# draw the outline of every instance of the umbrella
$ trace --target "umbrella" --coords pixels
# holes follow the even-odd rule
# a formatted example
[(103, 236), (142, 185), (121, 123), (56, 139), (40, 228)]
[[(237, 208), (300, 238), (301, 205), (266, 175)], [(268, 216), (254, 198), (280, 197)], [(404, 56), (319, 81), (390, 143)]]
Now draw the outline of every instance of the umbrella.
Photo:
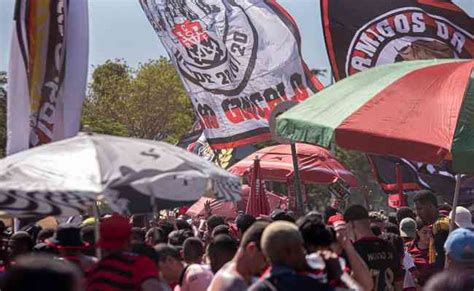
[(15, 217), (26, 216), (71, 216), (84, 212), (101, 194), (113, 210), (126, 214), (148, 212), (190, 204), (198, 200), (203, 194), (208, 197), (229, 200), (240, 200), (240, 182), (238, 178), (191, 153), (167, 143), (154, 141), (94, 134), (80, 134), (75, 137), (24, 151), (10, 156), (0, 161), (0, 209)]
[[(341, 178), (353, 187), (357, 186), (357, 178), (347, 169), (327, 150), (318, 146), (300, 143), (296, 143), (296, 149), (300, 174), (300, 179), (303, 184), (319, 183), (324, 184), (329, 184), (334, 182), (337, 178)], [(258, 156), (260, 160), (260, 178), (267, 181), (287, 182), (293, 178), (294, 172), (290, 145), (282, 144), (264, 148), (248, 156), (230, 168), (229, 172), (239, 176), (247, 175), (253, 167), (255, 157)]]
[[(213, 214), (223, 216), (227, 218), (235, 218), (239, 211), (245, 211), (250, 192), (250, 187), (247, 185), (242, 185), (241, 195), (242, 199), (237, 202), (218, 200), (210, 198), (202, 197), (187, 210), (186, 214), (193, 217), (200, 216), (205, 214), (205, 208), (204, 206), (207, 201), (210, 201), (210, 206)], [(266, 191), (265, 195), (268, 201), (269, 206), (271, 210), (278, 208), (286, 209), (288, 206), (288, 198), (274, 193), (267, 190)]]
[(397, 156), (416, 161), (428, 163), (438, 163), (445, 159), (452, 159), (455, 172), (467, 173), (474, 171), (474, 127), (474, 85), (472, 72), (474, 61), (468, 60), (429, 60), (404, 62), (376, 67), (345, 79), (313, 96), (284, 113), (277, 120), (277, 132), (281, 135), (299, 141), (317, 144), (328, 147), (334, 135), (337, 144), (344, 148), (375, 154)]

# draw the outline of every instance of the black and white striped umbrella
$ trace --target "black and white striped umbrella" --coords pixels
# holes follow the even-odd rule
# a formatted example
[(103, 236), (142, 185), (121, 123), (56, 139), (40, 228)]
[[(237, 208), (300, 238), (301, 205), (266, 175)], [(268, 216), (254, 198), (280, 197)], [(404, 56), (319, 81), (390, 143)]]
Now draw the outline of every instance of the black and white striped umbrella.
[(199, 157), (175, 146), (162, 142), (95, 134), (80, 134), (75, 137), (24, 151), (0, 160), (0, 210), (14, 217), (31, 216), (69, 216), (84, 212), (101, 194), (113, 210), (126, 214), (150, 212), (154, 210), (170, 208), (193, 203), (202, 196), (220, 199), (236, 201), (240, 200), (240, 179)]

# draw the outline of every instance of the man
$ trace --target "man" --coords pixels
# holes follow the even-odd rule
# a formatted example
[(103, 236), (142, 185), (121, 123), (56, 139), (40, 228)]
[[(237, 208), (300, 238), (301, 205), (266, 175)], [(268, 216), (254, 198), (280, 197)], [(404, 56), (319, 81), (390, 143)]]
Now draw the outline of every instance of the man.
[(246, 229), (237, 252), (233, 259), (216, 273), (210, 287), (209, 286), (208, 291), (246, 291), (251, 284), (252, 277), (260, 275), (264, 270), (267, 265), (260, 246), (261, 239), (264, 229), (270, 224), (266, 222), (256, 222), (247, 229)]
[(198, 264), (194, 264), (186, 265), (182, 260), (178, 249), (171, 245), (163, 244), (159, 244), (155, 247), (157, 258), (158, 266), (161, 272), (161, 275), (165, 281), (177, 291), (206, 291), (212, 280), (212, 273), (207, 270), (202, 266)]
[(470, 269), (474, 273), (474, 229), (460, 228), (451, 232), (447, 239), (444, 247), (446, 251), (447, 257), (447, 269), (466, 270)]
[(370, 227), (370, 220), (368, 212), (362, 205), (352, 205), (344, 212), (344, 219), (350, 227), (354, 241), (353, 245), (359, 254), (366, 263), (374, 279), (374, 290), (382, 291), (387, 290), (401, 290), (404, 273), (401, 267), (400, 258), (398, 258), (394, 249), (389, 243), (375, 236)]
[(249, 229), (252, 224), (256, 222), (256, 218), (251, 215), (247, 214), (240, 214), (236, 217), (235, 221), (235, 225), (236, 224), (239, 236), (239, 238), (242, 238), (246, 230)]
[(416, 219), (416, 215), (411, 208), (407, 207), (401, 207), (397, 209), (396, 216), (397, 223), (400, 224), (403, 219), (408, 217), (409, 218)]
[(9, 262), (10, 264), (16, 260), (16, 258), (20, 256), (20, 255), (27, 254), (31, 252), (34, 245), (34, 242), (32, 238), (27, 232), (23, 231), (18, 231), (11, 236), (8, 242), (9, 252)]
[(444, 267), (445, 256), (444, 247), (443, 247), (449, 233), (449, 218), (445, 216), (441, 216), (438, 211), (438, 205), (436, 197), (433, 193), (428, 190), (418, 191), (414, 198), (415, 211), (417, 215), (424, 224), (432, 226), (432, 238), (430, 242), (429, 253), (429, 263), (432, 264), (434, 271), (441, 271)]
[(102, 220), (100, 224), (100, 237), (97, 246), (101, 248), (103, 252), (103, 258), (92, 269), (87, 275), (86, 282), (86, 291), (136, 290), (149, 291), (163, 289), (158, 280), (158, 270), (154, 262), (149, 258), (128, 252), (130, 244), (131, 232), (131, 225), (128, 219), (114, 213), (113, 215)]
[(183, 246), (183, 257), (184, 261), (188, 264), (202, 264), (204, 252), (204, 246), (203, 242), (199, 239), (194, 237), (190, 237), (185, 240)]
[[(474, 226), (472, 222), (472, 216), (469, 210), (463, 207), (459, 206), (455, 208), (457, 209), (456, 210), (455, 225), (459, 228), (473, 228)], [(452, 217), (452, 210), (449, 214), (449, 217)]]
[(221, 234), (213, 238), (208, 246), (207, 251), (207, 256), (210, 262), (211, 269), (214, 274), (218, 272), (222, 266), (223, 266), (227, 263), (232, 260), (237, 251), (238, 245), (237, 241), (231, 237), (227, 235)]
[(264, 291), (269, 290), (291, 291), (320, 290), (333, 290), (329, 285), (321, 283), (317, 280), (305, 275), (300, 275), (296, 273), (299, 271), (307, 270), (307, 265), (305, 256), (304, 241), (296, 225), (286, 221), (276, 221), (267, 226), (263, 232), (261, 240), (261, 247), (270, 264), (270, 270), (261, 278), (248, 289), (251, 290), (260, 290)]

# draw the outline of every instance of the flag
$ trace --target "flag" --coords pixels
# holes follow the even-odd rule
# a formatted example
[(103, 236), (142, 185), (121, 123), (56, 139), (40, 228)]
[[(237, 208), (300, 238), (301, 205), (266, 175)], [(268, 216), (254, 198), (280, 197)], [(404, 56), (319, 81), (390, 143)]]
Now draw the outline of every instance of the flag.
[(193, 104), (195, 112), (204, 128), (206, 139), (213, 149), (227, 149), (272, 138), (267, 124), (272, 110), (278, 103), (291, 100), (304, 101), (311, 93), (322, 89), (322, 85), (312, 74), (301, 57), (301, 37), (296, 24), (292, 17), (274, 0), (213, 1), (209, 0), (186, 1), (140, 0), (143, 10), (167, 51), (179, 74)]
[(471, 18), (457, 6), (449, 1), (431, 0), (357, 0), (321, 0), (321, 5), (323, 28), (326, 45), (334, 77), (338, 80), (375, 66), (407, 60), (450, 58), (464, 58), (469, 59), (474, 56), (473, 23)]
[(81, 108), (85, 93), (87, 78), (88, 54), (88, 14), (87, 1), (55, 0), (17, 0), (15, 8), (11, 42), (8, 78), (9, 76), (7, 110), (7, 153), (11, 154), (32, 147), (73, 136), (79, 131)]

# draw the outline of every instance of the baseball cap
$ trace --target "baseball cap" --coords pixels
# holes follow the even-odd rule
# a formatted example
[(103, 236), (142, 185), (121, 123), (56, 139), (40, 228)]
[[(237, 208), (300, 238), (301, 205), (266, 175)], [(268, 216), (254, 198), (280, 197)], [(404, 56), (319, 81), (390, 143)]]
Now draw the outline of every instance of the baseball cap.
[(328, 218), (328, 224), (331, 225), (332, 225), (336, 222), (340, 221), (344, 221), (344, 216), (343, 218), (342, 214), (338, 213), (334, 215), (333, 215)]
[[(472, 216), (469, 210), (463, 207), (459, 206), (457, 207), (456, 208), (456, 212), (455, 223), (458, 227), (463, 228), (470, 228), (474, 227), (472, 221)], [(449, 214), (449, 218), (453, 214), (452, 211)]]
[(122, 216), (117, 214), (113, 214), (112, 216), (102, 219), (100, 223), (100, 237), (97, 246), (101, 248), (108, 249), (119, 249), (123, 247), (126, 242), (130, 239), (131, 231), (132, 227), (128, 219)]
[(402, 237), (409, 238), (414, 238), (416, 237), (416, 233), (417, 225), (415, 220), (411, 218), (408, 217), (401, 220), (399, 229), (401, 238)]
[(450, 258), (457, 262), (464, 263), (469, 263), (474, 262), (474, 229), (459, 228), (450, 233), (445, 243), (444, 247), (446, 251), (446, 254), (450, 256)]
[(344, 213), (344, 219), (346, 222), (359, 220), (368, 219), (369, 219), (369, 214), (367, 210), (364, 206), (360, 205), (353, 205), (346, 209)]

